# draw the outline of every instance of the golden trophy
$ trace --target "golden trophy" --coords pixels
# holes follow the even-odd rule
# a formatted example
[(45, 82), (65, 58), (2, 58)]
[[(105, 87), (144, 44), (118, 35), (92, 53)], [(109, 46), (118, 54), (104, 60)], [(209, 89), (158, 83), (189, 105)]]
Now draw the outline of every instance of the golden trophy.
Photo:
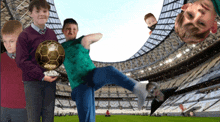
[(64, 62), (65, 54), (64, 48), (63, 48), (61, 44), (56, 41), (52, 40), (48, 40), (39, 44), (38, 48), (36, 49), (35, 58), (39, 65), (47, 70), (43, 73), (47, 76), (59, 76), (60, 74), (54, 70), (57, 68)]

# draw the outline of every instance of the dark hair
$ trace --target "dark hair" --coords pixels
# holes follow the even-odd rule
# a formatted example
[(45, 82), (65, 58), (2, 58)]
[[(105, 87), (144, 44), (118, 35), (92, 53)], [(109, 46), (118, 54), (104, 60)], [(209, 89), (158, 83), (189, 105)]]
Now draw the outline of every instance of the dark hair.
[(40, 8), (40, 7), (50, 10), (50, 6), (46, 0), (34, 0), (30, 2), (28, 10), (31, 12), (32, 12), (34, 7), (36, 7), (38, 11)]
[(64, 20), (63, 28), (64, 30), (65, 25), (68, 24), (76, 24), (78, 28), (78, 24), (74, 19), (70, 18), (68, 18)]
[(151, 13), (149, 13), (145, 15), (144, 19), (146, 22), (146, 18), (147, 19), (150, 17), (154, 17), (155, 19), (155, 16)]
[(154, 86), (159, 87), (159, 85), (155, 82), (149, 82), (146, 86), (146, 90), (150, 90), (149, 89), (150, 86)]
[(188, 28), (188, 27), (194, 25), (191, 23), (187, 24), (183, 26), (182, 23), (183, 25), (184, 17), (184, 11), (183, 11), (177, 15), (175, 22), (177, 26), (175, 26), (175, 31), (180, 38), (184, 41), (184, 38), (191, 38), (196, 40), (203, 39), (210, 33), (210, 30), (208, 30), (202, 33), (196, 33), (200, 30), (198, 28), (193, 26), (192, 28)]

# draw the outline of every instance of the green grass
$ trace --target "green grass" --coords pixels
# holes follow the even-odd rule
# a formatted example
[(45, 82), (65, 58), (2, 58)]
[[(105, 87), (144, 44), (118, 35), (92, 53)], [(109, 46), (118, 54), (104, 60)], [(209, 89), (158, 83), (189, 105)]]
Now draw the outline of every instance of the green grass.
[[(144, 116), (136, 115), (111, 115), (111, 117), (106, 117), (103, 115), (96, 115), (96, 122), (220, 122), (220, 117), (169, 117), (171, 116), (157, 117)], [(79, 121), (78, 116), (74, 115), (76, 116), (63, 116), (59, 117), (55, 116), (54, 118), (54, 122), (77, 122)]]

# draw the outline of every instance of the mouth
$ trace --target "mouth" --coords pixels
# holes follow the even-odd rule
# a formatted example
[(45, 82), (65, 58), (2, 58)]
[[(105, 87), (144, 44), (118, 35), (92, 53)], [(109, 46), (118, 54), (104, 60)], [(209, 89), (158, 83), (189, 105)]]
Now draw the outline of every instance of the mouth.
[(44, 16), (40, 16), (39, 19), (46, 19), (46, 17)]

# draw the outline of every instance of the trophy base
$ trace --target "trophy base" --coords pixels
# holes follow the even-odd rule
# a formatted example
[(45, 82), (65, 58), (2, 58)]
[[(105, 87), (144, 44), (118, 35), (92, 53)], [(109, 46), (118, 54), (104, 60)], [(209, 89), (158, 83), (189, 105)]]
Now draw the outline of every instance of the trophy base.
[(51, 71), (45, 71), (44, 74), (46, 76), (50, 76), (55, 77), (60, 76), (60, 74), (54, 70), (49, 70)]

